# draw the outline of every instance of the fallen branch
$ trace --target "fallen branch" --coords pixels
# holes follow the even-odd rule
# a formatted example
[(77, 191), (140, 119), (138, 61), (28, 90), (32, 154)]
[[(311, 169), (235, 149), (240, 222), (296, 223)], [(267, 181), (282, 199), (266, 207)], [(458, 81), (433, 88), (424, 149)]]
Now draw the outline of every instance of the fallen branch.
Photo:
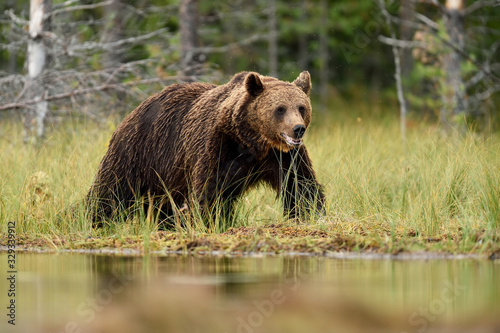
[(124, 45), (137, 43), (151, 38), (162, 34), (168, 32), (168, 29), (164, 28), (139, 36), (122, 39), (115, 42), (106, 43), (92, 42), (87, 42), (80, 44), (75, 45), (67, 47), (67, 51), (69, 55), (74, 55), (76, 52), (90, 50), (94, 51), (98, 49), (103, 50), (112, 50), (116, 48)]
[(67, 7), (73, 5), (75, 3), (77, 3), (81, 0), (69, 0), (63, 3), (57, 4), (53, 4), (53, 8), (56, 9)]
[[(75, 96), (87, 94), (100, 91), (113, 90), (121, 90), (126, 87), (135, 86), (143, 84), (160, 83), (164, 82), (166, 79), (156, 78), (146, 79), (142, 80), (116, 84), (104, 84), (99, 86), (88, 88), (84, 88), (73, 90), (69, 92), (46, 96), (42, 96), (41, 98), (25, 101), (16, 102), (5, 104), (0, 106), (0, 111), (3, 111), (11, 109), (25, 108), (29, 108), (33, 104), (39, 103), (41, 101), (51, 101), (69, 98)], [(174, 76), (167, 79), (170, 80), (182, 80), (186, 78), (182, 76)]]
[(10, 17), (10, 18), (12, 22), (21, 26), (27, 26), (29, 25), (29, 21), (19, 17), (14, 14), (14, 10), (12, 9), (10, 9), (5, 11), (5, 14)]
[(101, 7), (107, 6), (112, 4), (114, 2), (111, 0), (110, 1), (100, 2), (102, 3), (90, 4), (86, 5), (68, 6), (64, 8), (58, 9), (55, 10), (49, 13), (44, 16), (44, 19), (55, 16), (62, 13), (66, 13), (68, 12), (80, 10), (95, 9)]
[(464, 16), (466, 16), (474, 12), (475, 11), (484, 7), (490, 7), (488, 6), (495, 7), (500, 6), (500, 0), (477, 0), (469, 6), (464, 9)]
[(395, 39), (380, 35), (379, 37), (378, 35), (378, 40), (383, 43), (388, 45), (393, 46), (400, 48), (421, 48), (425, 49), (427, 48), (427, 44), (419, 41), (410, 41)]

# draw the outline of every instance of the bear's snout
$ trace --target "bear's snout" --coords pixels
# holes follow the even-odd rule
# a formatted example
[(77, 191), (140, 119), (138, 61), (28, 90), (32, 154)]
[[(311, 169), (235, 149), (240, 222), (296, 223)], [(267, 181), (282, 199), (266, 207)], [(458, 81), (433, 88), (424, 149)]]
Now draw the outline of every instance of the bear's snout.
[(296, 140), (297, 139), (301, 139), (303, 136), (306, 130), (306, 129), (305, 125), (299, 124), (300, 125), (296, 125), (293, 127), (293, 131), (295, 135)]

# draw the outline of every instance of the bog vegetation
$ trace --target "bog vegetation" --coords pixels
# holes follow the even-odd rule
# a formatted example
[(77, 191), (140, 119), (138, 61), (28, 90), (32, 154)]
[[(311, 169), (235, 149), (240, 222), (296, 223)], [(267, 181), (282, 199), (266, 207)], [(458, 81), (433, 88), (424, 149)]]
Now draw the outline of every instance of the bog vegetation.
[[(223, 250), (283, 251), (284, 247), (309, 252), (319, 252), (339, 250), (368, 250), (390, 252), (405, 250), (438, 250), (465, 253), (493, 253), (499, 250), (500, 224), (500, 142), (495, 134), (487, 138), (473, 134), (444, 137), (435, 127), (416, 125), (409, 130), (406, 144), (401, 142), (397, 118), (380, 116), (381, 108), (392, 107), (384, 103), (369, 111), (361, 105), (340, 105), (336, 108), (352, 108), (352, 116), (317, 115), (306, 140), (320, 181), (325, 184), (326, 216), (297, 223), (283, 220), (282, 209), (271, 191), (264, 187), (249, 192), (238, 204), (235, 230), (215, 223), (207, 225), (195, 216), (190, 219), (187, 228), (172, 231), (170, 236), (157, 232), (157, 220), (147, 212), (135, 214), (106, 228), (93, 229), (81, 205), (117, 121), (112, 119), (105, 125), (97, 126), (92, 122), (68, 122), (54, 131), (41, 146), (23, 145), (19, 123), (13, 122), (5, 124), (5, 135), (10, 139), (2, 141), (1, 147), (3, 166), (0, 170), (2, 221), (17, 221), (18, 231), (28, 246), (41, 245), (57, 248), (124, 246), (142, 248), (146, 245), (156, 249), (182, 250), (186, 244), (208, 250), (207, 246)], [(260, 239), (254, 245), (246, 244), (241, 248), (234, 244), (241, 232)], [(316, 242), (329, 236), (344, 241), (335, 245)], [(294, 244), (295, 236), (311, 241), (310, 245)], [(232, 239), (233, 243), (217, 238), (219, 232)], [(200, 237), (216, 237), (210, 240), (192, 242)]]

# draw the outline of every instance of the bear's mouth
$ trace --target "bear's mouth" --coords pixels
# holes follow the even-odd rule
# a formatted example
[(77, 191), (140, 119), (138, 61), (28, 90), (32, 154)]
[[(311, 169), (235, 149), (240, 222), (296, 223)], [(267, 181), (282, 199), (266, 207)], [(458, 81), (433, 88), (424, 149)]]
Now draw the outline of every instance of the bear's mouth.
[(300, 146), (303, 142), (303, 140), (301, 139), (294, 139), (284, 133), (281, 133), (281, 135), (284, 139), (285, 141), (289, 146), (296, 147)]

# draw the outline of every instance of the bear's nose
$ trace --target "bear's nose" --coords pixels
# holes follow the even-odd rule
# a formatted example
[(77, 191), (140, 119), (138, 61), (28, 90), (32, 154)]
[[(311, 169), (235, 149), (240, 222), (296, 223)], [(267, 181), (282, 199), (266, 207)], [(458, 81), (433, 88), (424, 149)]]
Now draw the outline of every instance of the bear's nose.
[(297, 125), (293, 127), (293, 131), (297, 139), (298, 139), (302, 138), (306, 130), (306, 127), (303, 125)]

